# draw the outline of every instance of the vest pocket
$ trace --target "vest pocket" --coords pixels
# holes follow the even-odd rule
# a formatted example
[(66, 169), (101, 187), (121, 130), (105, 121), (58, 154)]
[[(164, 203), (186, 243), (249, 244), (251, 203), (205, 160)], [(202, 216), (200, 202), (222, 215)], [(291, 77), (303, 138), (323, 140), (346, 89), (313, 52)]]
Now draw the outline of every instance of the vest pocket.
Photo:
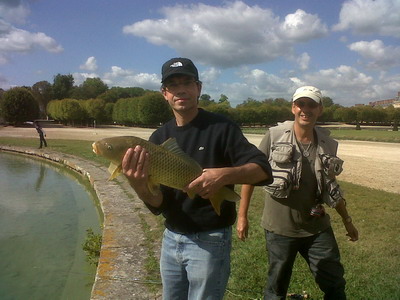
[(272, 196), (278, 198), (287, 198), (292, 188), (293, 182), (293, 174), (292, 174), (294, 166), (292, 159), (294, 151), (294, 147), (292, 143), (286, 142), (279, 142), (272, 145), (271, 150), (270, 162), (274, 179), (273, 183), (269, 185), (265, 186), (265, 190)]
[(292, 187), (292, 183), (291, 174), (289, 171), (279, 170), (274, 170), (273, 168), (273, 175), (274, 179), (273, 183), (264, 187), (265, 190), (272, 196), (278, 198), (287, 198), (290, 192)]
[(280, 142), (282, 143), (277, 143), (272, 146), (271, 149), (271, 158), (274, 162), (278, 164), (291, 162), (293, 154), (293, 145), (290, 143), (286, 143)]

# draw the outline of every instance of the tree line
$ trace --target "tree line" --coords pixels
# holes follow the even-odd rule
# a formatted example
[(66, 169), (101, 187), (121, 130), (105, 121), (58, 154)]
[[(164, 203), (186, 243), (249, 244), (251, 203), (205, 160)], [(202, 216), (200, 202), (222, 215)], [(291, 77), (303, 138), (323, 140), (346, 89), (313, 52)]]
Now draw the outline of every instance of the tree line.
[[(14, 125), (18, 125), (30, 120), (50, 118), (67, 125), (84, 125), (88, 126), (94, 124), (116, 124), (132, 126), (156, 126), (169, 120), (172, 116), (172, 112), (160, 92), (134, 87), (114, 87), (110, 88), (99, 78), (88, 78), (78, 86), (74, 85), (73, 75), (56, 74), (52, 84), (46, 81), (37, 82), (31, 87), (27, 86), (15, 87), (5, 91), (0, 89), (0, 116), (7, 122)], [(199, 107), (227, 116), (242, 126), (268, 126), (293, 118), (291, 111), (291, 101), (281, 98), (259, 100), (248, 98), (234, 108), (231, 107), (228, 97), (222, 93), (218, 100), (211, 99), (210, 95), (204, 94), (199, 97)], [(324, 112), (319, 121), (324, 122), (342, 122), (354, 124), (358, 126), (365, 124), (385, 125), (392, 124), (396, 131), (400, 117), (400, 109), (391, 106), (387, 108), (367, 106), (344, 107), (334, 103), (330, 97), (323, 97)]]

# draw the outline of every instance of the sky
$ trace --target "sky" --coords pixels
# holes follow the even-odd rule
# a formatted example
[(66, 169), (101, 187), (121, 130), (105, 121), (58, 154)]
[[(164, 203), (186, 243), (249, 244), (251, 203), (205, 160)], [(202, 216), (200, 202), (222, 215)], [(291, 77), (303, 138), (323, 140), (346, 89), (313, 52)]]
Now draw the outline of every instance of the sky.
[(400, 89), (400, 0), (245, 0), (241, 1), (187, 0), (67, 0), (0, 0), (0, 88), (6, 90), (15, 86), (29, 86), (44, 80), (53, 83), (54, 76), (72, 74), (76, 85), (81, 84), (86, 78), (97, 77), (109, 86), (138, 87), (159, 91), (161, 64), (173, 57), (186, 57), (192, 59), (198, 68), (203, 86), (202, 92), (209, 95), (217, 101), (221, 94), (225, 94), (233, 107), (250, 98), (261, 101), (270, 98), (283, 98), (290, 100), (296, 88), (305, 85), (312, 85), (321, 89), (323, 95), (332, 98), (333, 102), (345, 106), (367, 104), (372, 101), (396, 98)]

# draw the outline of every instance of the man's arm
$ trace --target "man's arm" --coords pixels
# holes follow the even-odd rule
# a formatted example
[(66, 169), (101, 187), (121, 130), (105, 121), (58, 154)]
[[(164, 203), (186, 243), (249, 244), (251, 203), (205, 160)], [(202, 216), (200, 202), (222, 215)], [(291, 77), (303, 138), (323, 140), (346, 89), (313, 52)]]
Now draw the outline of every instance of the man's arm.
[(163, 197), (161, 191), (156, 194), (151, 193), (148, 187), (148, 179), (149, 157), (149, 153), (145, 149), (140, 146), (135, 146), (137, 147), (128, 149), (122, 161), (122, 167), (123, 173), (128, 180), (131, 186), (135, 191), (141, 200), (153, 207), (156, 208), (160, 207), (163, 201)]
[(248, 230), (249, 226), (248, 219), (248, 209), (250, 204), (250, 200), (252, 196), (252, 194), (254, 190), (254, 186), (245, 184), (243, 186), (242, 184), (241, 194), (241, 198), (239, 206), (238, 217), (237, 222), (237, 226), (236, 228), (238, 237), (243, 241), (248, 237)]
[(226, 185), (237, 184), (254, 184), (268, 179), (268, 175), (261, 166), (255, 163), (248, 163), (241, 166), (233, 167), (204, 169), (202, 174), (190, 183), (185, 189), (185, 191), (192, 190), (204, 199), (208, 199), (218, 191), (222, 187)]
[(341, 217), (347, 231), (347, 236), (349, 236), (349, 240), (354, 242), (358, 240), (358, 232), (354, 225), (350, 216), (349, 215), (347, 210), (345, 201), (342, 199), (336, 206), (335, 208), (338, 213)]

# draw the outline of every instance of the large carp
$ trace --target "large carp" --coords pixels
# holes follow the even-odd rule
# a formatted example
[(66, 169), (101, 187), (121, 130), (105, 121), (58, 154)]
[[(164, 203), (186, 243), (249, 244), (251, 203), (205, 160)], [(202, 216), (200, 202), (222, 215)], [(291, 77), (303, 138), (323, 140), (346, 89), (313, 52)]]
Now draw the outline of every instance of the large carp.
[[(162, 144), (158, 145), (140, 138), (133, 136), (121, 136), (116, 137), (107, 138), (97, 141), (92, 144), (93, 150), (96, 154), (104, 157), (111, 162), (108, 170), (111, 173), (110, 180), (118, 176), (122, 170), (122, 160), (126, 152), (129, 148), (133, 148), (138, 144), (148, 151), (150, 156), (148, 189), (155, 194), (159, 184), (181, 190), (189, 184), (193, 180), (201, 175), (203, 171), (201, 166), (181, 149), (174, 138), (170, 138)], [(235, 202), (239, 200), (240, 196), (232, 190), (227, 187), (221, 187), (210, 199), (212, 205), (217, 214), (220, 215), (220, 209), (221, 203), (225, 200)], [(188, 191), (188, 195), (192, 200), (195, 195), (192, 191)]]

